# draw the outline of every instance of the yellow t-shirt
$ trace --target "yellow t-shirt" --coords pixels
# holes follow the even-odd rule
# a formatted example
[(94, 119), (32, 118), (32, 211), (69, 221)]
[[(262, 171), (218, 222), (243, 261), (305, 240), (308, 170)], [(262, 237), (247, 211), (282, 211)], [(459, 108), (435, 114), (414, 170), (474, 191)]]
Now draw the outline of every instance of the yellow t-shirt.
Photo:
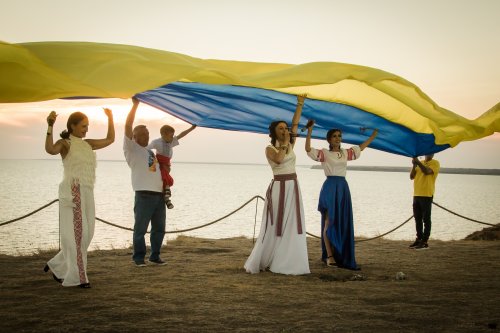
[(440, 168), (440, 163), (436, 160), (433, 159), (429, 161), (422, 160), (421, 163), (425, 166), (433, 170), (433, 174), (429, 175), (425, 175), (422, 171), (417, 165), (416, 169), (416, 174), (414, 180), (414, 196), (433, 197), (435, 190), (435, 182), (438, 175)]

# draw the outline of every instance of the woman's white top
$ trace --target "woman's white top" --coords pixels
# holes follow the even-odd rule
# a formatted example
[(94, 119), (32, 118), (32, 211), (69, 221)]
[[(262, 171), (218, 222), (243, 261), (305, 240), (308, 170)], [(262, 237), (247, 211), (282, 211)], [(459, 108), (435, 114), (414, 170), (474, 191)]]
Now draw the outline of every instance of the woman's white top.
[(76, 182), (82, 185), (88, 186), (93, 188), (95, 181), (96, 155), (89, 143), (81, 138), (71, 135), (67, 141), (70, 147), (68, 153), (63, 160), (64, 173), (63, 182), (67, 182), (71, 184)]
[(359, 158), (361, 154), (361, 150), (359, 146), (353, 146), (347, 149), (343, 149), (339, 152), (331, 151), (325, 148), (320, 150), (313, 148), (306, 154), (311, 158), (316, 161), (321, 162), (324, 172), (326, 176), (337, 176), (346, 177), (347, 161), (354, 160)]
[[(293, 146), (289, 143), (288, 151), (285, 156), (282, 162), (278, 164), (273, 161), (266, 157), (274, 175), (291, 174), (296, 172), (295, 168), (296, 160), (296, 156), (293, 150)], [(279, 152), (279, 149), (269, 144), (266, 148), (271, 147), (275, 152)]]

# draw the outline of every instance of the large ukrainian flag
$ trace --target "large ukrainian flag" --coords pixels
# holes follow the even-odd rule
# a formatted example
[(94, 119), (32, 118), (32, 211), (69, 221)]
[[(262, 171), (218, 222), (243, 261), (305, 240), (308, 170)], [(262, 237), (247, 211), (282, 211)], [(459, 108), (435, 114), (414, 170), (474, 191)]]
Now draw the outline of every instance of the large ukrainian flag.
[(74, 42), (48, 42), (13, 44), (0, 42), (0, 103), (30, 102), (62, 98), (129, 98), (135, 95), (142, 101), (188, 122), (200, 126), (221, 129), (265, 133), (270, 122), (276, 120), (291, 121), (296, 101), (295, 95), (307, 93), (308, 98), (304, 106), (300, 126), (304, 125), (310, 117), (316, 121), (313, 137), (324, 138), (329, 128), (340, 128), (344, 131), (343, 140), (356, 145), (362, 142), (372, 133), (362, 128), (379, 128), (379, 134), (370, 147), (392, 153), (408, 156), (416, 156), (438, 152), (466, 140), (476, 140), (500, 131), (500, 103), (475, 120), (469, 120), (439, 106), (411, 82), (388, 72), (362, 66), (330, 62), (319, 62), (297, 65), (197, 59), (181, 54), (126, 45)]

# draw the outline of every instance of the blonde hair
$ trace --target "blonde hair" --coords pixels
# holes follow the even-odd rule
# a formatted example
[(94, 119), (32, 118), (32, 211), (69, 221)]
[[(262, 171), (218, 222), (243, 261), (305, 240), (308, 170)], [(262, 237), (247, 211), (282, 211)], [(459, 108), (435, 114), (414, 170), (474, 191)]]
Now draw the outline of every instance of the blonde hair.
[(176, 130), (172, 127), (168, 125), (163, 125), (160, 129), (160, 134), (174, 133), (175, 131)]

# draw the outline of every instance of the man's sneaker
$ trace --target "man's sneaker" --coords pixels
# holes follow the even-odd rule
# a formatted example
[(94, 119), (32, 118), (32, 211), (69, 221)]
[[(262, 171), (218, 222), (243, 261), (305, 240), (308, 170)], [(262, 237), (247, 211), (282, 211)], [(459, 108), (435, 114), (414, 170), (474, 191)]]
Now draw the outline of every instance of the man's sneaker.
[(417, 239), (409, 246), (410, 249), (414, 249), (418, 247), (421, 243), (421, 240)]
[(166, 262), (160, 259), (153, 260), (149, 259), (149, 262), (159, 266), (162, 266), (167, 264)]
[(134, 262), (136, 267), (146, 267), (146, 263), (143, 261), (136, 261), (138, 262)]
[(421, 241), (419, 245), (415, 247), (416, 250), (420, 250), (427, 249), (429, 248), (428, 243), (425, 241)]

